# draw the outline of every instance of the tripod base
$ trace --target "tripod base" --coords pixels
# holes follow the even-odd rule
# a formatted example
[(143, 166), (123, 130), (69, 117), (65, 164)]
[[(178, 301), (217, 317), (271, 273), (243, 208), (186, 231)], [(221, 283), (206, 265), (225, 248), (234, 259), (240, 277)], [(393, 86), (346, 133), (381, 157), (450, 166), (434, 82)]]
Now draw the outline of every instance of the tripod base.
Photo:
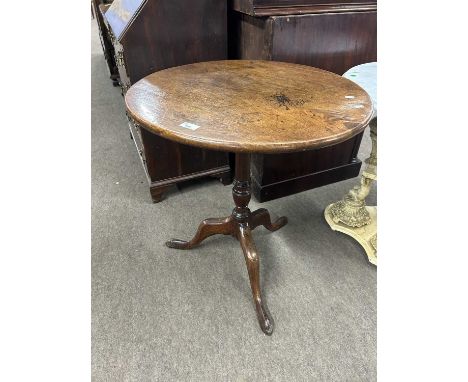
[(231, 235), (236, 238), (239, 242), (243, 251), (249, 276), (255, 306), (258, 320), (262, 330), (266, 335), (271, 335), (273, 331), (273, 321), (266, 305), (261, 296), (259, 270), (259, 257), (252, 236), (252, 231), (257, 227), (261, 225), (273, 232), (284, 226), (287, 222), (287, 217), (282, 217), (272, 222), (268, 211), (262, 208), (257, 210), (252, 213), (248, 212), (248, 217), (243, 221), (239, 221), (232, 215), (226, 218), (209, 218), (201, 222), (195, 235), (190, 241), (175, 239), (166, 242), (166, 245), (171, 248), (185, 250), (190, 249), (198, 245), (204, 240), (209, 237), (216, 234)]
[(262, 298), (260, 286), (259, 263), (259, 256), (252, 237), (252, 231), (257, 227), (262, 225), (267, 229), (271, 231), (275, 231), (284, 226), (287, 222), (287, 217), (282, 217), (273, 222), (268, 211), (263, 208), (251, 212), (248, 206), (251, 196), (250, 173), (250, 154), (238, 153), (236, 157), (235, 165), (236, 167), (234, 184), (232, 194), (236, 206), (231, 215), (225, 218), (210, 218), (206, 219), (200, 224), (196, 233), (190, 241), (175, 239), (170, 240), (165, 244), (170, 248), (186, 250), (199, 245), (202, 241), (215, 234), (231, 235), (238, 240), (243, 251), (249, 276), (252, 293), (258, 320), (262, 330), (266, 335), (271, 335), (273, 331), (273, 321), (266, 305)]

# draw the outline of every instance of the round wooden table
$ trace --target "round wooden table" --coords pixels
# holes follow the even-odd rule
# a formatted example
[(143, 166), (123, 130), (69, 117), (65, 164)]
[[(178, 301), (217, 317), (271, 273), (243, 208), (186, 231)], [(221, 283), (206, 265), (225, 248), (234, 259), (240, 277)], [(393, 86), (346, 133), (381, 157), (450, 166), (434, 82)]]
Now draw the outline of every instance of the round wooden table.
[(232, 191), (235, 207), (230, 216), (223, 218), (208, 218), (201, 223), (194, 237), (189, 241), (173, 239), (166, 243), (170, 248), (189, 249), (199, 244), (208, 237), (217, 234), (231, 235), (238, 239), (245, 258), (258, 319), (263, 332), (269, 335), (273, 333), (273, 321), (261, 294), (259, 271), (259, 256), (252, 237), (252, 230), (261, 225), (273, 232), (288, 223), (285, 216), (272, 223), (268, 210), (261, 208), (251, 213), (248, 205), (251, 198), (250, 183), (250, 153), (284, 153), (324, 147), (342, 142), (363, 131), (372, 117), (372, 103), (366, 92), (353, 82), (332, 73), (311, 67), (280, 62), (239, 60), (205, 62), (177, 67), (156, 72), (135, 83), (126, 93), (125, 100), (128, 113), (144, 128), (163, 137), (177, 142), (202, 148), (236, 153), (234, 186)]

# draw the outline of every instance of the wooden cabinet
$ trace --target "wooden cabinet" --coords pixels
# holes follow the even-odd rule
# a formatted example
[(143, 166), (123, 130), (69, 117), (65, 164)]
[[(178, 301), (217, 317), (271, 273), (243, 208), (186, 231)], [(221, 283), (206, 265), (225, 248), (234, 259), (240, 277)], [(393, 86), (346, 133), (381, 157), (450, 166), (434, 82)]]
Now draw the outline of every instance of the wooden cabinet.
[[(182, 0), (114, 0), (105, 15), (115, 54), (115, 61), (118, 69), (123, 95), (132, 84), (153, 72), (176, 66), (203, 61), (227, 59), (227, 6), (225, 1), (213, 0), (193, 0), (189, 2)], [(151, 195), (154, 202), (160, 201), (164, 191), (170, 186), (178, 182), (204, 176), (217, 176), (226, 184), (230, 182), (231, 175), (228, 154), (199, 149), (168, 141), (143, 129), (129, 117), (129, 127), (149, 182)]]
[(101, 0), (92, 0), (91, 3), (92, 7), (98, 27), (100, 39), (103, 50), (103, 52), (110, 78), (115, 86), (118, 86), (118, 71), (117, 67), (115, 63), (115, 55), (114, 50), (105, 20), (104, 15), (110, 6), (110, 4), (107, 4)]
[[(341, 74), (355, 65), (376, 60), (376, 1), (328, 0), (231, 0), (229, 14), (229, 57), (235, 59), (260, 59), (290, 62), (313, 66)], [(253, 191), (258, 201), (266, 201), (357, 176), (362, 165), (357, 156), (362, 134), (346, 142), (330, 147), (296, 154), (264, 155), (254, 155), (252, 164), (253, 178)]]

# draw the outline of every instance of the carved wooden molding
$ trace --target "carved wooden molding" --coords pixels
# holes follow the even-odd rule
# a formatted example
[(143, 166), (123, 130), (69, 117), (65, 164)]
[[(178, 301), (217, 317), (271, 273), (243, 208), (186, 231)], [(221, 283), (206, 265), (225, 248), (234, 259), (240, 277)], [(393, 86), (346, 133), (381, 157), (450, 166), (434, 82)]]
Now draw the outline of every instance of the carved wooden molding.
[(267, 1), (249, 0), (231, 0), (231, 9), (254, 16), (262, 17), (267, 16), (295, 15), (308, 14), (347, 12), (352, 12), (377, 11), (377, 1), (371, 1), (341, 2), (337, 1), (297, 0), (288, 1), (276, 0)]

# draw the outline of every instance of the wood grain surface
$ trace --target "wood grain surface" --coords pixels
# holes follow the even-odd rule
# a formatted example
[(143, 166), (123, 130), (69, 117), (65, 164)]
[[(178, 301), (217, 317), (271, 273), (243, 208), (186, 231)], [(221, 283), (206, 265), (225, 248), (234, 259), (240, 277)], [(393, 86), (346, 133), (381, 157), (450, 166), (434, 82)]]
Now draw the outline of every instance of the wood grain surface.
[(186, 65), (153, 73), (134, 84), (126, 93), (125, 101), (129, 114), (145, 128), (165, 138), (182, 143), (204, 148), (223, 151), (261, 153), (291, 152), (323, 147), (341, 142), (363, 131), (372, 116), (372, 103), (366, 92), (354, 83), (333, 73), (302, 65), (269, 61), (238, 60), (234, 61), (215, 61)]

